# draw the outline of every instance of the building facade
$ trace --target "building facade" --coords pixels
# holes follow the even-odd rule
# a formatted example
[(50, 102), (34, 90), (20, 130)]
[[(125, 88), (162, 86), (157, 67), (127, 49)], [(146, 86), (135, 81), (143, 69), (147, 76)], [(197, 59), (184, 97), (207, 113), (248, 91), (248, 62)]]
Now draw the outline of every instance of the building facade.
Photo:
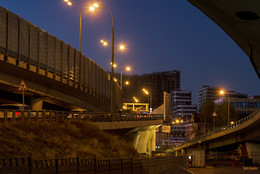
[(249, 115), (258, 109), (260, 109), (260, 96), (246, 97), (241, 97), (246, 94), (241, 95), (237, 95), (229, 96), (222, 97), (216, 100), (214, 100), (215, 104), (219, 104), (225, 102), (223, 103), (228, 103), (228, 102), (233, 106), (235, 110), (238, 114), (240, 118), (241, 119)]
[(191, 91), (183, 91), (177, 90), (179, 91), (171, 91), (172, 105), (172, 119), (174, 120), (178, 119), (181, 120), (186, 121), (190, 120), (193, 114), (197, 112), (197, 107), (196, 105), (192, 105), (192, 95)]
[[(124, 98), (124, 102), (129, 102), (129, 103), (133, 102), (133, 98), (134, 96), (139, 99), (140, 102), (146, 102), (151, 103), (153, 109), (159, 107), (162, 103), (163, 105), (163, 97), (164, 91), (169, 93), (173, 90), (180, 90), (180, 71), (174, 70), (170, 71), (162, 72), (155, 72), (150, 74), (136, 75), (129, 75), (123, 74), (123, 83), (126, 79), (127, 80), (129, 81), (129, 85), (123, 85)], [(144, 87), (149, 93), (149, 95), (146, 95), (142, 90)]]
[(201, 110), (203, 103), (207, 100), (215, 100), (219, 98), (220, 97), (221, 97), (219, 93), (219, 92), (221, 89), (220, 87), (216, 87), (204, 85), (199, 91), (199, 101), (198, 112), (201, 112)]

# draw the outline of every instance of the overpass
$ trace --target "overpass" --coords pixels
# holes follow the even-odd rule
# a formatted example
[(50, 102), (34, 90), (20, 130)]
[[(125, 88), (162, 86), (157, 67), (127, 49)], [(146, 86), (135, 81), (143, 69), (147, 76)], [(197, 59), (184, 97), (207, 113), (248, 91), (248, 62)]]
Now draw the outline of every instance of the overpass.
[(216, 0), (218, 1), (212, 0), (187, 0), (199, 9), (225, 31), (248, 56), (259, 79), (260, 77), (260, 36), (259, 32), (260, 28), (260, 13), (259, 8), (260, 4), (259, 0)]
[[(238, 149), (239, 144), (251, 143), (255, 143), (259, 144), (260, 142), (260, 110), (256, 111), (250, 115), (242, 119), (237, 121), (233, 124), (225, 127), (223, 127), (210, 131), (203, 135), (196, 137), (193, 139), (186, 141), (179, 146), (173, 149), (178, 153), (184, 153), (185, 150), (192, 149), (202, 149), (206, 151), (221, 151), (221, 149), (225, 149), (227, 151), (233, 149)], [(259, 147), (258, 152), (260, 152), (260, 148)]]
[[(25, 92), (25, 103), (34, 110), (41, 110), (44, 103), (48, 103), (70, 110), (84, 110), (96, 112), (110, 112), (110, 85), (110, 74), (103, 69), (92, 60), (59, 39), (11, 12), (7, 9), (0, 7), (0, 93), (4, 94), (0, 101), (1, 103), (22, 104), (22, 99), (21, 94), (17, 90), (22, 80), (24, 80), (29, 90)], [(122, 91), (118, 83), (113, 81), (114, 85), (114, 111), (122, 107)]]
[(83, 111), (68, 111), (40, 110), (0, 110), (0, 121), (3, 121), (5, 123), (30, 120), (33, 121), (55, 121), (53, 122), (62, 121), (72, 121), (76, 120), (83, 121), (91, 121), (96, 125), (102, 130), (111, 132), (119, 135), (124, 138), (136, 149), (138, 153), (146, 154), (148, 156), (152, 156), (152, 151), (155, 151), (156, 139), (156, 129), (163, 124), (163, 115), (157, 114), (121, 114), (113, 115), (106, 113), (94, 113)]
[[(114, 96), (114, 110), (121, 109), (123, 104), (122, 99), (122, 90), (117, 82), (110, 78), (110, 74), (103, 69), (92, 60), (59, 39), (6, 9), (0, 7), (0, 93), (1, 95), (0, 104), (6, 104), (21, 105), (23, 100), (18, 88), (23, 79), (29, 91), (25, 91), (25, 104), (30, 110), (0, 110), (0, 120), (9, 121), (28, 120), (43, 121), (47, 120), (51, 121), (77, 119), (93, 121), (99, 127), (104, 130), (125, 130), (130, 141), (139, 153), (144, 153), (150, 155), (155, 149), (155, 142), (156, 136), (155, 129), (160, 126), (163, 122), (162, 118), (151, 115), (139, 115), (133, 116), (127, 115), (109, 114), (111, 106), (111, 80), (113, 80), (114, 86), (113, 92)], [(55, 110), (49, 111), (42, 107), (47, 104), (52, 105)], [(78, 112), (65, 112), (67, 111), (80, 111)], [(62, 108), (58, 112), (57, 108)]]

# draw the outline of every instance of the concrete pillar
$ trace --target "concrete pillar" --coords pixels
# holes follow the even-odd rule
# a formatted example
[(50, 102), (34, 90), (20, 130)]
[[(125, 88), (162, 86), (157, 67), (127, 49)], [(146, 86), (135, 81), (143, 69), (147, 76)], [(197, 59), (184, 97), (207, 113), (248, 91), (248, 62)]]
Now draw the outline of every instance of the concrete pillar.
[(154, 128), (150, 131), (153, 131), (151, 133), (152, 135), (150, 145), (151, 143), (151, 151), (155, 151), (156, 149), (156, 128)]
[(140, 135), (137, 133), (136, 133), (133, 143), (135, 149), (137, 149), (139, 140), (140, 139)]
[(156, 141), (156, 127), (152, 126), (146, 130), (138, 131), (138, 137), (136, 137), (135, 147), (138, 153), (144, 153), (149, 156), (152, 156), (152, 151), (155, 151)]
[(30, 100), (31, 106), (31, 110), (42, 110), (43, 103), (43, 99), (41, 98), (31, 98)]
[(248, 154), (248, 158), (252, 159), (253, 163), (259, 163), (260, 161), (260, 156), (258, 155), (260, 152), (260, 144), (250, 143), (245, 143), (247, 152)]
[(137, 150), (138, 153), (143, 153), (147, 154), (148, 150), (147, 144), (148, 144), (149, 137), (150, 135), (149, 136), (150, 131), (140, 131), (138, 132), (139, 136), (139, 139), (136, 150)]

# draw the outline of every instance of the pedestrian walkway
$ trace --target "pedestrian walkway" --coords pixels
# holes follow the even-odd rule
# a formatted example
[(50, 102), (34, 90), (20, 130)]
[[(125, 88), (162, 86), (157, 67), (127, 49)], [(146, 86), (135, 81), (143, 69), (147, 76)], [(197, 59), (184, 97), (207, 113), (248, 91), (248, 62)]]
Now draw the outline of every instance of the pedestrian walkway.
[(190, 168), (189, 170), (193, 172), (193, 174), (259, 174), (260, 172), (259, 166), (257, 170), (245, 170), (244, 171), (243, 166), (236, 167), (228, 166), (219, 166), (215, 167), (209, 166), (204, 167), (206, 168)]

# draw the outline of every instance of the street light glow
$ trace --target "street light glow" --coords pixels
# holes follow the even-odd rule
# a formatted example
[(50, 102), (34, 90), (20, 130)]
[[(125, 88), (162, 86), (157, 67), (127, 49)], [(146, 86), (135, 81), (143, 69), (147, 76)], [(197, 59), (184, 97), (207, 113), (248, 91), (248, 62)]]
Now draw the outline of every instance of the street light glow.
[(100, 40), (101, 43), (104, 43), (104, 40)]
[(128, 85), (131, 83), (128, 81), (126, 81), (125, 84)]
[(67, 3), (70, 7), (72, 4), (72, 2), (68, 1)]
[(132, 98), (136, 101), (134, 102), (136, 102), (140, 101), (135, 97)]
[(219, 92), (222, 96), (223, 94), (224, 96), (225, 92), (224, 90), (220, 90), (220, 92)]
[(64, 2), (68, 2), (70, 0), (64, 0)]
[(125, 46), (124, 45), (120, 45), (119, 48), (120, 50), (124, 50), (125, 48)]
[(94, 3), (93, 6), (93, 7), (98, 8), (100, 5), (98, 3)]
[(94, 11), (95, 9), (95, 7), (94, 6), (90, 6), (89, 9), (90, 11)]
[(144, 88), (142, 89), (145, 94), (148, 95), (150, 93)]
[(130, 71), (131, 69), (131, 67), (127, 66), (126, 69), (126, 71)]

